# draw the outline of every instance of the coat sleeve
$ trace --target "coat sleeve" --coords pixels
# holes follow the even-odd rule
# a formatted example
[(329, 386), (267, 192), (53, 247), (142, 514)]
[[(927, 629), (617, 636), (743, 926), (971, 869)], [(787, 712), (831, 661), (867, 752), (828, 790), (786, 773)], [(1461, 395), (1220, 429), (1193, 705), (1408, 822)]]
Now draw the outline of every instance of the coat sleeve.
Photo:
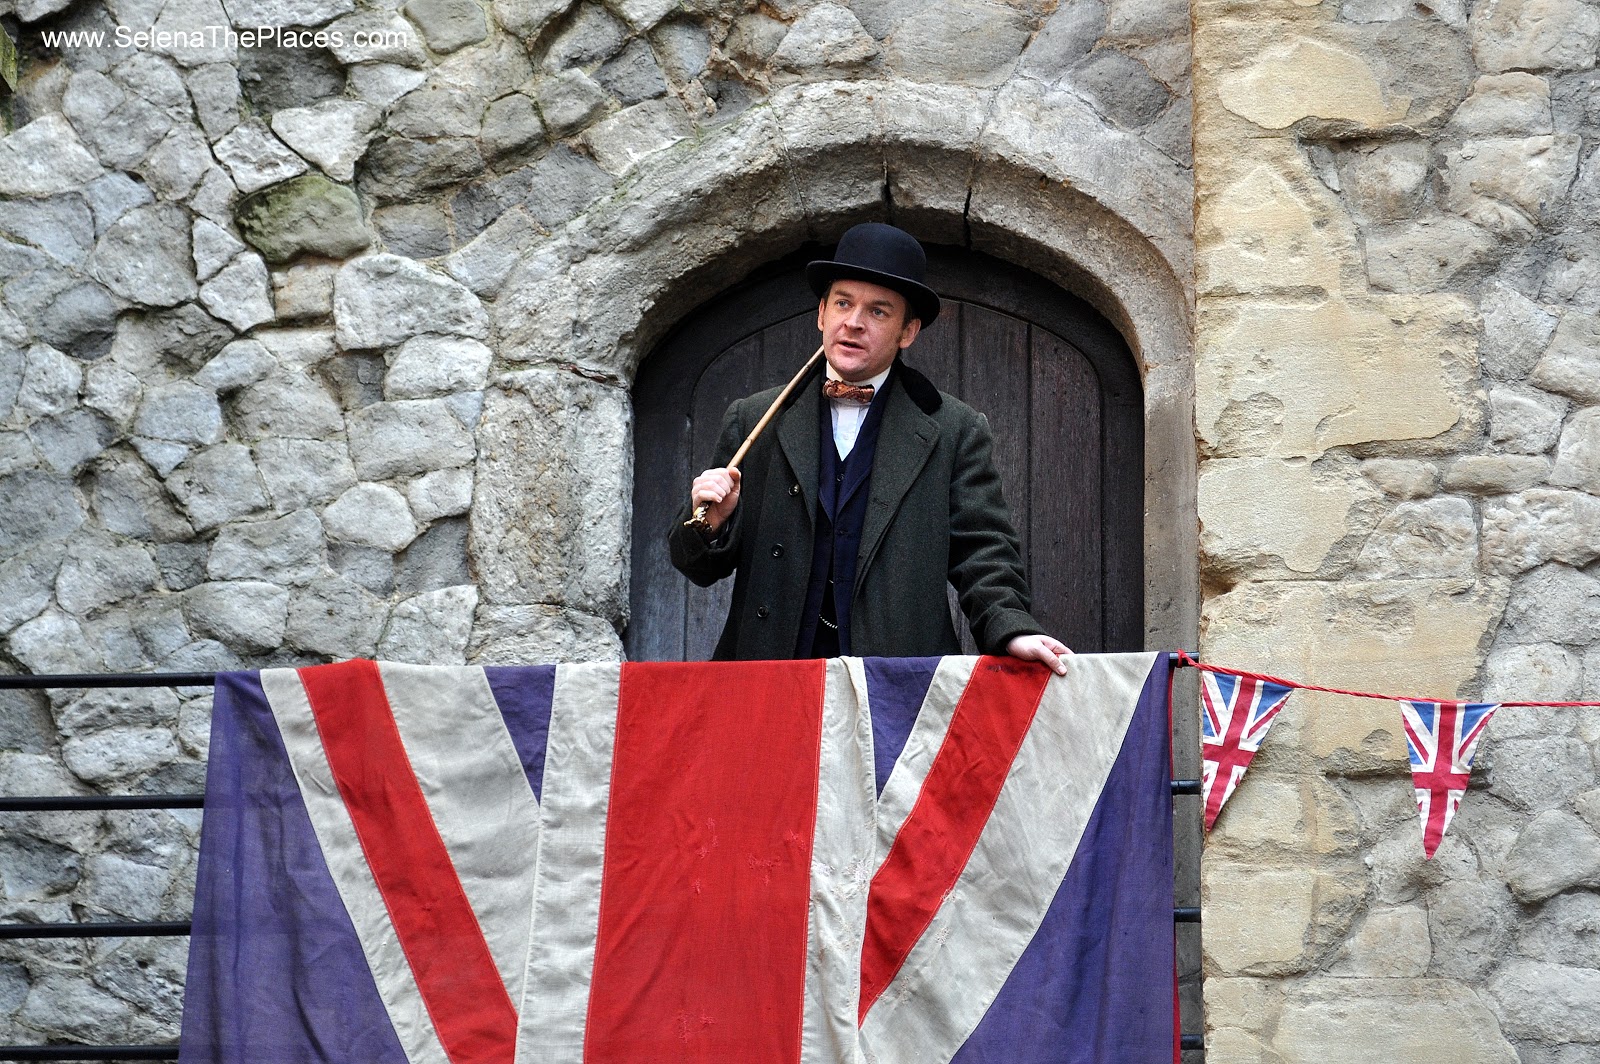
[[(746, 500), (742, 497), (731, 516), (715, 537), (709, 540), (696, 529), (686, 527), (685, 522), (692, 516), (692, 507), (687, 503), (682, 507), (668, 531), (668, 544), (672, 565), (698, 586), (707, 587), (733, 573), (737, 565)], [(725, 413), (711, 469), (726, 465), (745, 435), (739, 415), (739, 403), (734, 403)]]
[(993, 440), (986, 419), (981, 414), (971, 420), (959, 440), (952, 471), (948, 575), (981, 653), (1003, 655), (1011, 638), (1043, 631), (1030, 612), (1031, 598), (1020, 554), (1020, 543), (1012, 525), (993, 460)]

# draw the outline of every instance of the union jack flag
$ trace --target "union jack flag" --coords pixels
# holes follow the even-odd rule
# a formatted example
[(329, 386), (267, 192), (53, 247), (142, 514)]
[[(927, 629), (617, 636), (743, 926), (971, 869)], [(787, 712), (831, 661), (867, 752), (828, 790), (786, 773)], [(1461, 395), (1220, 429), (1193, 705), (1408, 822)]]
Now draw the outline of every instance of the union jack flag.
[(1425, 857), (1432, 859), (1466, 791), (1477, 744), (1499, 704), (1402, 700), (1400, 704), (1421, 821), (1423, 825)]
[(1203, 770), (1202, 775), (1206, 831), (1211, 830), (1223, 805), (1233, 793), (1251, 761), (1259, 749), (1274, 719), (1286, 703), (1293, 688), (1252, 677), (1205, 671), (1202, 675)]

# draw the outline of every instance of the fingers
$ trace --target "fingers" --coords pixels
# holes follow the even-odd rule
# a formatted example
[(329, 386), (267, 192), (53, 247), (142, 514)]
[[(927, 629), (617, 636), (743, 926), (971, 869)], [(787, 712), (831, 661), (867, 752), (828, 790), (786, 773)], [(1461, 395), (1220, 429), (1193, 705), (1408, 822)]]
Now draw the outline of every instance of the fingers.
[(691, 484), (691, 507), (704, 505), (708, 508), (706, 519), (713, 530), (719, 528), (731, 514), (738, 502), (740, 477), (738, 469), (718, 468), (704, 471)]
[(1012, 656), (1027, 660), (1035, 660), (1045, 664), (1059, 675), (1067, 675), (1066, 655), (1073, 654), (1069, 647), (1052, 637), (1041, 634), (1015, 637), (1007, 647), (1008, 651)]

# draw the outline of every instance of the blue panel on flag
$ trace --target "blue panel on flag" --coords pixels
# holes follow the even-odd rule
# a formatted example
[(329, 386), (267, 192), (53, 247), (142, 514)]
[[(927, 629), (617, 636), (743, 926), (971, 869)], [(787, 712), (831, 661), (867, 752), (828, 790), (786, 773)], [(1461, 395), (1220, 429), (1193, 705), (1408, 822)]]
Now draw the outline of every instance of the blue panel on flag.
[(954, 1064), (1102, 1064), (1171, 1060), (1175, 1023), (1170, 996), (1175, 970), (1173, 865), (1167, 658), (1160, 656), (1147, 679), (1121, 749), (1066, 876), (1037, 933), (976, 1030), (954, 1058)]
[(276, 723), (255, 673), (220, 675), (216, 684), (194, 919), (186, 984), (180, 1058), (183, 1064), (235, 1064), (246, 1061), (406, 1064), (406, 1059), (377, 990), (352, 924), (324, 861)]
[(524, 667), (486, 667), (484, 672), (536, 798), (542, 798), (543, 777), (555, 679), (555, 665)]
[(881, 795), (886, 782), (906, 743), (941, 658), (866, 658), (863, 662), (867, 680), (874, 745), (874, 767), (877, 791)]

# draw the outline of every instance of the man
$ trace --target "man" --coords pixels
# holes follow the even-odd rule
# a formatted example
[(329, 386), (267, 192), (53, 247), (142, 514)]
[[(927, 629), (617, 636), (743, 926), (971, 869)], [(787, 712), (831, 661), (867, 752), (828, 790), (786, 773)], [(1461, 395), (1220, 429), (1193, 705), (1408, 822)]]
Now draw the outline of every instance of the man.
[[(897, 357), (939, 313), (939, 298), (925, 284), (925, 255), (915, 238), (892, 226), (868, 222), (845, 233), (834, 259), (809, 263), (806, 277), (817, 295), (826, 369), (807, 377), (736, 470), (725, 464), (782, 389), (773, 389), (733, 403), (725, 416), (715, 466), (691, 484), (691, 501), (668, 535), (674, 566), (702, 587), (737, 572), (730, 614), (714, 655), (720, 659), (810, 658), (841, 655), (929, 656), (960, 652), (947, 607), (946, 582), (953, 584), (980, 651), (1041, 661), (1063, 674), (1068, 647), (1042, 632), (1032, 615), (1018, 546), (991, 457), (992, 439), (985, 417), (939, 390)], [(686, 526), (683, 517), (707, 503), (706, 530)]]

